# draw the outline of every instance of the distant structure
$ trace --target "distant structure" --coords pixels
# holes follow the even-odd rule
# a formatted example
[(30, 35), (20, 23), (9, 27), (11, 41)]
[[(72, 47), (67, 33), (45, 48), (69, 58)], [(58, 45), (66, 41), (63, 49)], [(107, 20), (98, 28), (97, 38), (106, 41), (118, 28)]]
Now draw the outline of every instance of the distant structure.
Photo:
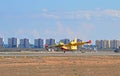
[(108, 40), (96, 40), (96, 47), (99, 49), (106, 49), (110, 48), (110, 41)]
[(2, 48), (4, 44), (3, 39), (4, 38), (0, 38), (0, 48)]
[(20, 39), (20, 42), (19, 47), (22, 48), (29, 48), (30, 47), (29, 40), (30, 39), (25, 38), (24, 39)]
[[(13, 37), (12, 38), (8, 38), (8, 44), (4, 44), (4, 39), (0, 37), (0, 48), (19, 48), (17, 47), (22, 48), (44, 48), (44, 44), (50, 45), (54, 45), (55, 43), (55, 39), (52, 38), (48, 39), (45, 40), (45, 44), (44, 41), (44, 40), (40, 38), (36, 39), (34, 39), (34, 43), (32, 44), (30, 44), (29, 39), (25, 38), (24, 39), (20, 39), (19, 44), (18, 46), (17, 38)], [(95, 43), (95, 45), (84, 45), (78, 46), (78, 50), (80, 50), (86, 48), (92, 48), (90, 47), (97, 49), (107, 50), (111, 50), (115, 49), (120, 48), (120, 40), (96, 40)], [(70, 41), (70, 39), (64, 38), (66, 39), (62, 39), (58, 42), (63, 42), (64, 44), (68, 44)], [(77, 39), (77, 42), (82, 42), (82, 40), (81, 39)]]
[(119, 48), (120, 46), (120, 40), (110, 40), (110, 44), (111, 48), (110, 46), (111, 49)]
[(17, 38), (13, 37), (12, 38), (8, 38), (8, 47), (11, 48), (17, 48)]
[(40, 39), (35, 39), (34, 42), (34, 48), (43, 48), (44, 41), (43, 40), (43, 39), (38, 38)]
[(46, 39), (46, 44), (49, 45), (54, 45), (55, 43), (55, 39), (49, 38), (51, 39)]
[(97, 40), (96, 39), (95, 44), (98, 50), (99, 49), (115, 49), (120, 47), (120, 40)]
[(103, 46), (101, 46), (105, 49), (107, 49), (111, 47), (110, 44), (110, 40), (104, 40), (103, 42)]
[(70, 41), (70, 39), (62, 39), (58, 42), (63, 42), (61, 43), (68, 44)]
[(95, 44), (97, 48), (98, 49), (102, 49), (102, 41), (101, 40), (97, 40), (96, 39)]

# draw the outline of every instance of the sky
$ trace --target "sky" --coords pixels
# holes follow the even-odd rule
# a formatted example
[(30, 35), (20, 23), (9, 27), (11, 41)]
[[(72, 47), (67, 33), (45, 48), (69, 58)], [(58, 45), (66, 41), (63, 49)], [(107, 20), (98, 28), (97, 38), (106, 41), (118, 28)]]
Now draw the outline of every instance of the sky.
[(3, 37), (6, 44), (8, 38), (15, 37), (19, 39), (25, 38), (29, 38), (32, 44), (34, 40), (34, 39), (39, 38), (46, 39), (51, 38), (55, 38), (57, 42), (58, 41), (61, 39), (67, 38), (70, 39), (78, 38), (86, 41), (87, 40), (92, 40), (94, 44), (95, 39), (96, 40), (105, 40), (105, 39), (109, 40), (116, 39), (120, 39), (120, 4), (120, 0), (0, 0), (0, 37)]

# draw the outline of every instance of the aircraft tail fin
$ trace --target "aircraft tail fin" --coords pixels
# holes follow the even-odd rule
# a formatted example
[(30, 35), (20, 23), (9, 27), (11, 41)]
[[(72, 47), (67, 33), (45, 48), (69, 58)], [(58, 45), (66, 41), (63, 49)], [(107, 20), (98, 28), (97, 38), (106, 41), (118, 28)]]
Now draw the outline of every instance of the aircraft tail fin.
[(90, 45), (92, 42), (91, 40), (87, 41), (86, 43)]

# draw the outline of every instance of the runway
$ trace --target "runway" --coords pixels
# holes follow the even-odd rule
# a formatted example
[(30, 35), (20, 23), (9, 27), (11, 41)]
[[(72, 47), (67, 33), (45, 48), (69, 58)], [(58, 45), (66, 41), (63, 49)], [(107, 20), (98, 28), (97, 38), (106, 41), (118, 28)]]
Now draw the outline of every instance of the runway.
[(0, 56), (36, 56), (43, 57), (47, 57), (51, 56), (49, 57), (56, 56), (60, 57), (65, 56), (98, 56), (105, 55), (103, 56), (107, 55), (105, 56), (110, 55), (120, 55), (120, 53), (110, 52), (87, 52), (83, 53), (79, 52), (65, 52), (67, 53), (59, 52), (0, 52)]

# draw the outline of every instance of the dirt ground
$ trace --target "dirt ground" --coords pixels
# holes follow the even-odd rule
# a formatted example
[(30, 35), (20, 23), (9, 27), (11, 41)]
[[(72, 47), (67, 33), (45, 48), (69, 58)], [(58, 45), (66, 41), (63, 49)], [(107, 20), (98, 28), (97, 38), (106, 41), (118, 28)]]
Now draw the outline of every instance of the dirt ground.
[(22, 57), (17, 58), (15, 57), (7, 57), (5, 58), (1, 57), (0, 60), (0, 76), (120, 76), (120, 56), (81, 56), (79, 57)]

